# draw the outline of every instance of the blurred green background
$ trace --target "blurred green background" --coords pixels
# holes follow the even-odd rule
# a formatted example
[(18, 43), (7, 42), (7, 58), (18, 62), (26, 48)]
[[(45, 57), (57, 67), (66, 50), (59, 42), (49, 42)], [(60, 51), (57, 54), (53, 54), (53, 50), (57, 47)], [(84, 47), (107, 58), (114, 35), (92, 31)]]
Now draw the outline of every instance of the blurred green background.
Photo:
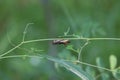
[[(31, 25), (28, 27), (27, 32), (25, 40), (37, 39), (44, 38), (54, 38), (59, 36), (63, 36), (69, 27), (70, 29), (69, 34), (74, 34), (85, 37), (90, 37), (90, 38), (94, 37), (98, 38), (102, 37), (104, 38), (109, 37), (114, 38), (112, 37), (119, 38), (120, 36), (120, 0), (0, 0), (0, 54), (2, 54), (21, 42), (23, 34), (25, 27), (28, 23), (35, 23)], [(61, 67), (56, 69), (55, 65), (51, 62), (46, 60), (42, 60), (35, 58), (11, 58), (7, 59), (1, 59), (0, 62), (0, 80), (68, 80), (79, 80), (81, 79), (74, 74)], [(102, 40), (98, 40), (100, 41), (92, 41), (83, 49), (82, 54), (82, 61), (92, 64), (96, 65), (96, 58), (98, 57), (103, 60), (105, 66), (103, 67), (109, 68), (109, 55), (114, 54), (118, 59), (117, 67), (119, 67), (120, 62), (119, 57), (120, 59), (120, 41)], [(61, 45), (52, 45), (52, 41), (45, 41), (41, 42), (38, 42), (26, 44), (17, 49), (7, 55), (34, 55), (43, 54), (49, 55), (60, 58), (72, 60), (77, 58), (77, 53), (76, 53), (65, 48), (65, 46)], [(76, 49), (80, 47), (83, 43), (82, 41), (78, 40), (73, 40), (75, 41), (71, 41), (70, 45), (72, 45)], [(99, 73), (96, 69), (92, 68), (97, 71), (96, 74)], [(113, 80), (116, 80), (113, 78), (112, 76)], [(98, 79), (102, 80), (101, 78)]]

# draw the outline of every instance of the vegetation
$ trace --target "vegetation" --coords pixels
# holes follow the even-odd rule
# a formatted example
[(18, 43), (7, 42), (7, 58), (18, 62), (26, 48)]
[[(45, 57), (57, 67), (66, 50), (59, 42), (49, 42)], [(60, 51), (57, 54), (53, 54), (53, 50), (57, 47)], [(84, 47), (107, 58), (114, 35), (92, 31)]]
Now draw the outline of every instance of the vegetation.
[[(119, 36), (120, 34), (120, 30), (119, 26), (120, 16), (119, 17), (120, 12), (119, 8), (120, 2), (119, 0), (69, 0), (71, 1), (65, 0), (9, 0), (1, 0), (0, 3), (0, 43), (0, 80), (67, 80), (65, 79), (72, 80), (120, 80), (120, 69), (119, 65), (120, 59), (119, 61), (120, 53), (119, 55), (120, 49), (120, 40)], [(53, 40), (63, 40), (62, 45), (59, 41), (57, 44), (53, 44)]]

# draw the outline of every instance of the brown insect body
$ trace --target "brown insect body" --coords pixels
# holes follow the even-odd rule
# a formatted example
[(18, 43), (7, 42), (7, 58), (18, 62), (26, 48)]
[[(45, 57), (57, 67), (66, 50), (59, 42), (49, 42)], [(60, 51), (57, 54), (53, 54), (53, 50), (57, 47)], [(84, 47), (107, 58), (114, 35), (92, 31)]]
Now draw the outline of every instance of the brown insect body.
[(62, 44), (66, 45), (71, 42), (68, 40), (55, 40), (54, 39), (53, 44)]

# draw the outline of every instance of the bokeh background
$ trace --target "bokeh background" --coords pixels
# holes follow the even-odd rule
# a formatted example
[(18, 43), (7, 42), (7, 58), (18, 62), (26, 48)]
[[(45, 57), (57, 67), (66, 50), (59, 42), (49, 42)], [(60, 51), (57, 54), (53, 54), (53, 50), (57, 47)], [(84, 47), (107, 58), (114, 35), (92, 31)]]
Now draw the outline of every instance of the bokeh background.
[[(105, 38), (109, 37), (110, 38), (119, 38), (120, 36), (120, 0), (0, 0), (0, 54), (2, 54), (21, 42), (23, 34), (25, 27), (28, 23), (35, 23), (31, 25), (28, 27), (27, 32), (25, 40), (28, 40), (44, 38), (54, 38), (59, 36), (63, 36), (69, 27), (70, 29), (69, 34), (75, 34), (84, 37), (93, 38), (91, 37), (101, 38), (101, 37)], [(80, 80), (79, 77), (63, 68), (56, 69), (55, 64), (51, 62), (46, 60), (42, 60), (35, 58), (12, 58), (8, 59), (1, 59), (0, 62), (0, 80), (68, 80)], [(104, 64), (106, 68), (110, 68), (109, 65), (109, 57), (112, 53), (113, 54), (117, 57), (118, 61), (117, 66), (118, 67), (120, 63), (119, 57), (120, 59), (120, 41), (102, 40), (98, 40), (100, 41), (92, 41), (83, 49), (82, 54), (82, 61), (92, 64), (96, 65), (96, 58), (98, 57), (103, 60)], [(45, 41), (41, 42), (38, 42), (26, 44), (17, 49), (7, 55), (22, 55), (26, 54), (29, 55), (33, 55), (44, 54), (52, 56), (70, 60), (78, 58), (77, 57), (77, 53), (74, 52), (67, 49), (66, 49), (64, 45), (52, 45), (52, 41)], [(75, 40), (70, 43), (76, 49), (80, 47), (83, 44), (84, 40), (83, 42), (79, 40)]]

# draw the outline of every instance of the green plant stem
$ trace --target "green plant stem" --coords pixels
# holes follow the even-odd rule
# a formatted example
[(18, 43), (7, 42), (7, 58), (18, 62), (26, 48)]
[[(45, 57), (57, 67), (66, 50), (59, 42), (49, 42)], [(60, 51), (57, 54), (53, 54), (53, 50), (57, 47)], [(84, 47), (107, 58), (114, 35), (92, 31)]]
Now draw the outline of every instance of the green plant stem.
[(0, 59), (4, 59), (11, 58), (15, 58), (28, 57), (34, 57), (45, 58), (42, 56), (30, 55), (15, 55), (11, 56), (6, 56), (0, 57)]
[(75, 40), (86, 40), (90, 41), (99, 40), (116, 40), (114, 41), (118, 40), (119, 42), (120, 38), (49, 38), (47, 39), (38, 39), (32, 40), (24, 41), (24, 43), (29, 43), (42, 41), (48, 41), (55, 40), (62, 39)]
[[(78, 54), (78, 61), (80, 61), (80, 59), (83, 48), (87, 46), (89, 41), (88, 40), (84, 43), (83, 47), (82, 45)], [(82, 60), (82, 59), (81, 58), (81, 60)]]
[(21, 43), (11, 49), (4, 53), (0, 55), (0, 58), (5, 55), (6, 55), (19, 47), (24, 43), (22, 41)]
[(112, 70), (105, 68), (93, 65), (83, 62), (79, 61), (74, 61), (77, 63), (83, 64), (89, 66), (96, 68), (102, 69), (108, 71), (112, 72)]
[(22, 45), (28, 43), (37, 42), (44, 41), (48, 41), (62, 39), (75, 40), (86, 40), (90, 41), (97, 40), (116, 40), (120, 41), (120, 38), (49, 38), (47, 39), (39, 39), (33, 40), (23, 41), (19, 44), (8, 51), (0, 55), (0, 57), (4, 56), (11, 52)]
[(22, 41), (24, 42), (27, 31), (28, 27), (33, 24), (35, 23), (28, 23), (25, 28), (24, 33), (23, 31), (23, 36)]
[[(49, 56), (42, 55), (36, 56), (38, 55), (14, 55), (12, 56), (6, 56), (0, 57), (0, 59), (14, 58), (18, 58), (27, 57), (36, 57), (41, 59), (45, 58), (49, 60), (50, 60), (49, 57)], [(62, 61), (66, 61), (74, 63), (78, 63), (89, 66), (96, 68), (102, 69), (110, 72), (112, 72), (114, 71), (103, 67), (101, 67), (87, 63), (83, 62), (77, 60), (77, 61), (66, 60), (62, 60)], [(61, 59), (60, 58), (60, 60), (61, 60)], [(52, 60), (51, 59), (51, 61), (52, 61)]]

